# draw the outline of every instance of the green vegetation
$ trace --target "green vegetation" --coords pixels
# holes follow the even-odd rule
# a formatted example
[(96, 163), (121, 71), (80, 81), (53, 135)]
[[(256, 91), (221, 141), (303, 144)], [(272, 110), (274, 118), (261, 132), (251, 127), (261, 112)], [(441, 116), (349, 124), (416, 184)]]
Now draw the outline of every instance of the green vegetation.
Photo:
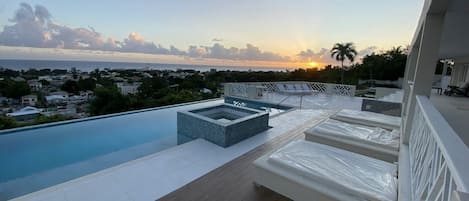
[(56, 122), (61, 121), (73, 119), (71, 118), (60, 115), (56, 115), (50, 116), (40, 115), (35, 119), (31, 121), (23, 122), (18, 122), (14, 119), (10, 117), (1, 117), (0, 115), (0, 130), (5, 129), (9, 129), (19, 127), (29, 126), (41, 124)]
[(14, 128), (18, 126), (16, 122), (13, 118), (8, 117), (0, 116), (0, 130), (3, 129), (7, 129)]
[(40, 124), (49, 123), (55, 122), (69, 120), (73, 118), (63, 116), (61, 115), (56, 115), (50, 116), (40, 115), (34, 120), (32, 121), (34, 122), (27, 123), (28, 126), (32, 125), (36, 125)]
[(31, 91), (30, 90), (29, 86), (26, 82), (22, 81), (14, 81), (9, 79), (5, 79), (5, 80), (0, 81), (0, 94), (4, 95), (5, 97), (18, 99), (22, 96), (30, 94)]
[[(156, 76), (152, 78), (147, 78), (143, 79), (136, 95), (122, 95), (115, 86), (105, 86), (96, 88), (94, 91), (95, 98), (90, 103), (89, 111), (91, 115), (100, 115), (139, 109), (155, 107), (168, 105), (195, 101), (219, 97), (218, 87), (221, 87), (219, 82), (217, 86), (211, 82), (207, 83), (203, 80), (202, 76), (198, 74), (194, 74), (194, 75), (186, 77), (186, 79), (166, 79)], [(209, 87), (213, 89), (211, 94), (204, 94), (198, 91), (205, 87)]]
[(354, 62), (354, 59), (357, 54), (357, 52), (353, 44), (354, 43), (346, 43), (344, 44), (340, 43), (336, 43), (331, 50), (331, 57), (335, 58), (336, 60), (341, 62), (341, 70), (342, 68), (341, 75), (341, 83), (344, 83), (344, 74), (345, 70), (344, 67), (344, 63), (345, 59), (347, 59), (351, 62)]
[(96, 82), (95, 80), (91, 78), (86, 78), (88, 79), (79, 79), (78, 81), (68, 80), (61, 86), (61, 90), (68, 92), (68, 93), (79, 94), (79, 91), (94, 90), (96, 87)]
[(120, 93), (116, 87), (99, 87), (94, 90), (95, 98), (91, 101), (89, 109), (90, 114), (94, 116), (95, 115), (99, 115), (112, 113), (121, 112), (133, 109), (131, 105), (129, 96), (125, 96)]

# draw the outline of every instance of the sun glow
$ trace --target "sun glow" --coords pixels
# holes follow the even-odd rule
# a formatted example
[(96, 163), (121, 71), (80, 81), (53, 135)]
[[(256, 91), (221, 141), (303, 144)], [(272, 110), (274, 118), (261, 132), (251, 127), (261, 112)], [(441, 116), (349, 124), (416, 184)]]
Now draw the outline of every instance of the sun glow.
[(311, 67), (317, 67), (320, 65), (316, 62), (312, 61), (307, 64)]

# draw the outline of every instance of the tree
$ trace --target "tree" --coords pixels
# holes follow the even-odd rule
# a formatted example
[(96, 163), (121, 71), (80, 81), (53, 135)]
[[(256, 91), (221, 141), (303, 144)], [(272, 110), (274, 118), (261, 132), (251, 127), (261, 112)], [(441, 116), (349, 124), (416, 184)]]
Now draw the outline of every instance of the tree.
[(358, 70), (360, 71), (360, 78), (368, 79), (385, 80), (396, 80), (404, 75), (405, 67), (407, 56), (405, 50), (401, 49), (401, 47), (394, 47), (392, 49), (379, 54), (374, 53), (370, 55), (366, 55), (363, 59)]
[(2, 89), (0, 89), (0, 93), (4, 94), (6, 97), (18, 99), (25, 95), (31, 94), (30, 93), (30, 89), (29, 85), (25, 82), (22, 81), (20, 82), (13, 81), (9, 80), (4, 81), (6, 82), (1, 83)]
[(79, 73), (76, 68), (77, 67), (72, 67), (71, 70), (71, 72), (73, 79), (77, 79), (78, 77), (78, 73)]
[(83, 79), (80, 78), (78, 81), (78, 86), (81, 91), (91, 90), (91, 91), (95, 89), (96, 85), (96, 81), (95, 80), (91, 78)]
[(80, 90), (77, 82), (72, 80), (68, 80), (61, 86), (61, 90), (63, 90), (69, 93), (71, 93), (78, 94), (79, 90)]
[(168, 85), (167, 81), (162, 78), (158, 77), (155, 77), (151, 78), (147, 78), (143, 79), (141, 84), (138, 89), (138, 95), (143, 98), (150, 98), (148, 97), (156, 98), (160, 98), (165, 95), (163, 94), (161, 90), (167, 87)]
[(13, 128), (17, 127), (17, 124), (15, 120), (9, 117), (4, 117), (0, 116), (0, 130), (2, 129), (6, 129)]
[(336, 59), (336, 60), (341, 62), (341, 70), (342, 68), (341, 75), (341, 83), (344, 83), (344, 70), (345, 72), (344, 66), (344, 62), (347, 58), (350, 62), (353, 62), (355, 57), (357, 54), (357, 52), (353, 44), (354, 43), (348, 42), (350, 43), (336, 43), (333, 47), (331, 51), (331, 57)]
[(116, 87), (97, 87), (94, 92), (95, 97), (90, 103), (89, 110), (92, 115), (99, 115), (113, 113), (126, 111), (132, 109), (129, 97), (121, 94)]

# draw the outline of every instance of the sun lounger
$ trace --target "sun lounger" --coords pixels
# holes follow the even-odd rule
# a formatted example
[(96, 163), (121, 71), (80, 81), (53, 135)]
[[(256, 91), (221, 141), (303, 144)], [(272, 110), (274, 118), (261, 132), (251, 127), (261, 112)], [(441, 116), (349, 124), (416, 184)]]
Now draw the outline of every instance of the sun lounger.
[(345, 200), (349, 201), (368, 200), (375, 200), (392, 201), (397, 200), (397, 168), (394, 164), (372, 158), (351, 152), (320, 144), (302, 140), (291, 142), (273, 153), (265, 155), (254, 162), (255, 170), (255, 180), (256, 184), (266, 187), (291, 199), (298, 201), (314, 200), (316, 201)]
[(450, 89), (445, 92), (445, 94), (450, 96), (456, 94), (456, 95), (469, 96), (469, 82), (465, 82), (465, 83), (460, 86), (461, 87), (452, 86), (448, 86)]
[(365, 125), (384, 128), (391, 130), (395, 129), (398, 130), (400, 129), (401, 119), (400, 117), (391, 116), (378, 113), (363, 111), (344, 109), (335, 114), (330, 117), (334, 119), (346, 122)]
[(288, 94), (302, 95), (306, 94), (310, 94), (316, 91), (314, 90), (312, 90), (307, 84), (303, 83), (279, 83), (275, 85), (278, 87), (278, 92)]
[(390, 162), (397, 162), (399, 152), (399, 137), (400, 135), (398, 130), (393, 130), (391, 131), (377, 127), (372, 127), (356, 124), (352, 124), (331, 119), (325, 121), (305, 131), (305, 139), (311, 141), (332, 146), (382, 160)]

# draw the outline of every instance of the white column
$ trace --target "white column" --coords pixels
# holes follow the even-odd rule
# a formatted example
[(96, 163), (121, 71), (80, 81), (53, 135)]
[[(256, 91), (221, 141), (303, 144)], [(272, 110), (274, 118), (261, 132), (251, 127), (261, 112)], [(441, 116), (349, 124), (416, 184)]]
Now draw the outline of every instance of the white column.
[(404, 109), (408, 101), (409, 93), (410, 95), (410, 88), (409, 81), (413, 82), (416, 66), (418, 55), (419, 50), (417, 45), (413, 45), (415, 46), (412, 46), (409, 52), (407, 60), (406, 65), (405, 73), (402, 85), (403, 87), (404, 92), (403, 97), (402, 111), (401, 116), (404, 117), (406, 116), (406, 110)]
[(418, 55), (414, 77), (414, 83), (413, 88), (410, 92), (408, 102), (406, 105), (407, 117), (403, 126), (403, 142), (408, 143), (414, 115), (416, 102), (415, 95), (424, 95), (429, 97), (431, 93), (433, 78), (436, 67), (440, 45), (441, 36), (443, 20), (443, 15), (427, 15), (423, 27)]

